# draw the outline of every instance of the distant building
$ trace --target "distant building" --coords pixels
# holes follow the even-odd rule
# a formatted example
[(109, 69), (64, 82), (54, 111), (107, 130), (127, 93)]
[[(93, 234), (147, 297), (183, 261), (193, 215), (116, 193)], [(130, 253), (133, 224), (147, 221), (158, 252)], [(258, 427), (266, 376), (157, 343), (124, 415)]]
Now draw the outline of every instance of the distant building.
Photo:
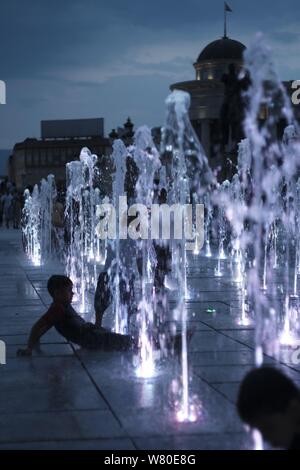
[(65, 184), (66, 163), (79, 158), (80, 152), (83, 147), (87, 147), (94, 153), (98, 155), (98, 165), (111, 173), (110, 165), (111, 141), (104, 137), (104, 121), (102, 117), (98, 119), (86, 119), (43, 121), (41, 123), (41, 139), (28, 138), (14, 146), (13, 152), (9, 159), (8, 171), (9, 173), (9, 179), (13, 181), (18, 189), (22, 190), (28, 186), (32, 186), (50, 174), (54, 174), (57, 186)]
[(0, 178), (2, 178), (7, 177), (8, 171), (8, 161), (9, 157), (11, 154), (11, 149), (0, 149)]
[(134, 133), (133, 128), (134, 130), (134, 125), (131, 120), (129, 116), (127, 120), (124, 124), (123, 127), (118, 127), (117, 130), (113, 129), (109, 135), (109, 136), (112, 142), (113, 141), (117, 139), (122, 139), (124, 142), (126, 146), (132, 145), (133, 141)]

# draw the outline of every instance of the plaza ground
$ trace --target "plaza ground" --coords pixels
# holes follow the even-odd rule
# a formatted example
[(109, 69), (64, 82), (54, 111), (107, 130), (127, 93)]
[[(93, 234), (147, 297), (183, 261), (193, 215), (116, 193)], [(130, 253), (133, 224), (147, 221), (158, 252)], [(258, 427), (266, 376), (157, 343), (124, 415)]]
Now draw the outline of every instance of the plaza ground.
[[(215, 259), (197, 258), (191, 260), (188, 282), (190, 297), (187, 303), (189, 318), (196, 331), (189, 345), (189, 361), (192, 375), (191, 394), (197, 395), (201, 410), (197, 422), (185, 424), (176, 423), (170, 403), (170, 390), (176, 367), (173, 363), (163, 365), (157, 377), (150, 379), (138, 379), (134, 372), (131, 352), (126, 354), (85, 351), (67, 342), (53, 328), (41, 340), (41, 354), (34, 353), (32, 358), (16, 357), (16, 350), (25, 346), (31, 326), (47, 308), (51, 301), (46, 288), (47, 279), (52, 274), (63, 273), (63, 267), (55, 264), (35, 268), (23, 253), (20, 231), (1, 229), (0, 230), (0, 340), (6, 341), (7, 349), (6, 365), (0, 365), (0, 449), (96, 449), (115, 450), (154, 449), (177, 450), (226, 449), (254, 449), (251, 435), (246, 432), (237, 415), (234, 405), (240, 381), (254, 365), (254, 326), (245, 327), (237, 325), (241, 310), (241, 299), (239, 290), (231, 280), (224, 261), (224, 276), (218, 279), (214, 277)], [(296, 382), (300, 382), (300, 365), (280, 364), (284, 371)], [(265, 358), (265, 363), (276, 364), (272, 358)], [(172, 297), (169, 304), (174, 305)]]

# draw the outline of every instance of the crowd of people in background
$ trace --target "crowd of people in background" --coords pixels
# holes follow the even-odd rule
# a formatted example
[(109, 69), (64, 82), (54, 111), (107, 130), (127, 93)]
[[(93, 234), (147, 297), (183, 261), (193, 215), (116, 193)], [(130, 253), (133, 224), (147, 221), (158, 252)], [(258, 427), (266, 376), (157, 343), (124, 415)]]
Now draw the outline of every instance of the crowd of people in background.
[(11, 228), (15, 229), (19, 229), (21, 224), (21, 219), (23, 203), (23, 196), (22, 192), (17, 191), (15, 184), (11, 182), (7, 179), (5, 179), (0, 182), (0, 227), (6, 227), (7, 229)]

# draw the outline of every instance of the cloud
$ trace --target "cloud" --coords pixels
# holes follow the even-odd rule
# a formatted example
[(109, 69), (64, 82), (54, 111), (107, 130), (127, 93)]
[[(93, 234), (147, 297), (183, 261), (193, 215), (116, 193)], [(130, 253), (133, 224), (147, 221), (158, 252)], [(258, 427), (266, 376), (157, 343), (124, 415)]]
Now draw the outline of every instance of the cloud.
[[(216, 0), (201, 2), (197, 0), (187, 0), (184, 4), (170, 0), (154, 0), (150, 2), (115, 0), (25, 0), (3, 0), (1, 5), (0, 28), (0, 79), (7, 81), (8, 104), (0, 108), (1, 127), (0, 134), (0, 147), (8, 148), (18, 140), (39, 134), (39, 123), (41, 119), (52, 118), (102, 116), (106, 119), (107, 130), (120, 124), (130, 114), (137, 123), (160, 124), (164, 119), (164, 100), (171, 83), (195, 78), (193, 63), (206, 44), (223, 35), (223, 2)], [(231, 0), (232, 14), (228, 15), (229, 36), (238, 39), (247, 45), (257, 30), (263, 30), (273, 48), (282, 78), (300, 78), (298, 62), (300, 42), (299, 33), (300, 12), (297, 0), (287, 0), (283, 3), (270, 0), (246, 2)]]
[(140, 64), (164, 64), (170, 62), (184, 59), (186, 60), (195, 61), (196, 57), (199, 52), (199, 47), (195, 42), (195, 40), (179, 40), (175, 38), (171, 41), (169, 40), (165, 42), (144, 44), (130, 48), (125, 56), (127, 59), (134, 58), (135, 61)]
[(297, 43), (297, 46), (299, 46), (300, 33), (298, 32), (291, 31), (287, 30), (283, 31), (277, 31), (269, 33), (268, 35), (270, 39), (284, 45), (288, 45)]
[[(90, 84), (101, 84), (109, 81), (115, 78), (121, 78), (140, 77), (151, 76), (164, 77), (168, 79), (170, 83), (174, 81), (185, 80), (191, 79), (194, 75), (192, 65), (190, 60), (178, 57), (172, 60), (163, 62), (153, 63), (151, 61), (142, 63), (130, 60), (117, 61), (113, 63), (104, 66), (74, 67), (64, 67), (55, 71), (51, 78), (64, 81), (71, 83), (77, 83), (87, 86)], [(51, 77), (51, 73), (47, 76)]]

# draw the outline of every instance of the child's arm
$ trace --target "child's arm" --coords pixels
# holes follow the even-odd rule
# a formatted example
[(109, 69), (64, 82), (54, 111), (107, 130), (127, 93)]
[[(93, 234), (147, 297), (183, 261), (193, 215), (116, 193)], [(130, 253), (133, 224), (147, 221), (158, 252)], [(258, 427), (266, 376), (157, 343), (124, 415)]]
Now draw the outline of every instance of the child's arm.
[(50, 308), (47, 313), (42, 316), (33, 326), (30, 333), (27, 345), (27, 348), (18, 350), (16, 355), (25, 356), (31, 356), (34, 348), (39, 342), (40, 338), (54, 325), (57, 314), (60, 314), (60, 310), (55, 308), (51, 307)]

